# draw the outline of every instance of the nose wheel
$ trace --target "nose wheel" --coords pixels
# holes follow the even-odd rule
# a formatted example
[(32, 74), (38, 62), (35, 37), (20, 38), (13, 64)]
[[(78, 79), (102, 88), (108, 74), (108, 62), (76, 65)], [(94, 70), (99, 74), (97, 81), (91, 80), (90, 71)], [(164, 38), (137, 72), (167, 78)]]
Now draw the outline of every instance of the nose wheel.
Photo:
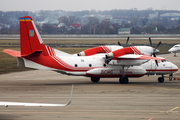
[(159, 83), (163, 83), (164, 81), (164, 76), (162, 74), (162, 77), (159, 77), (158, 80)]

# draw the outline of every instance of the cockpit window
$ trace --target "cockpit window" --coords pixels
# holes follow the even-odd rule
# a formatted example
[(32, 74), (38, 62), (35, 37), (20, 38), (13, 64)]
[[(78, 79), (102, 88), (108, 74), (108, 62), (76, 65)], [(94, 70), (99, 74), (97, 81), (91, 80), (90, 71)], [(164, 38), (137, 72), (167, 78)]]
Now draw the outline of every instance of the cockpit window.
[(165, 60), (161, 60), (161, 62), (168, 62)]
[(175, 46), (173, 47), (178, 48), (180, 46)]

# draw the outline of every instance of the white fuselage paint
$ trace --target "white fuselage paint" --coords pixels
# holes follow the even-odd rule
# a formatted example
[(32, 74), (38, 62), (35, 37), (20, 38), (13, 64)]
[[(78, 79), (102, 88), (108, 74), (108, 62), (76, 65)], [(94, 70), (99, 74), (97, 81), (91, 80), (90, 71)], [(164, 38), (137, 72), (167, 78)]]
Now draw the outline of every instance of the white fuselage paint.
[[(70, 75), (82, 76), (86, 76), (88, 72), (90, 74), (110, 75), (108, 74), (114, 75), (131, 74), (133, 77), (133, 75), (144, 74), (149, 75), (158, 74), (162, 75), (163, 74), (167, 74), (171, 72), (173, 73), (174, 72), (170, 70), (177, 69), (178, 69), (178, 67), (172, 63), (165, 60), (161, 61), (158, 61), (158, 66), (156, 65), (155, 60), (151, 60), (147, 62), (146, 63), (143, 59), (142, 61), (145, 62), (145, 63), (139, 66), (128, 66), (124, 68), (125, 72), (123, 74), (122, 69), (122, 64), (116, 60), (112, 60), (112, 63), (114, 62), (114, 64), (109, 64), (105, 64), (105, 54), (98, 54), (90, 56), (83, 56), (69, 55), (65, 53), (64, 52), (64, 56), (58, 56), (57, 57), (61, 60), (67, 64), (58, 63), (67, 68), (74, 70), (74, 71), (70, 71), (55, 69), (47, 67), (31, 61), (24, 59), (25, 66), (28, 67), (36, 69), (52, 70), (57, 71)], [(128, 61), (122, 60), (121, 63), (127, 63), (131, 61)], [(83, 71), (75, 71), (76, 70), (77, 70), (80, 69)], [(57, 54), (55, 55), (59, 55), (58, 54), (58, 51), (55, 51)], [(59, 54), (63, 55), (62, 54), (60, 51)], [(132, 61), (130, 62), (134, 62), (136, 61)]]
[(174, 45), (173, 47), (168, 50), (169, 52), (174, 53), (180, 52), (180, 44), (176, 44), (178, 45)]

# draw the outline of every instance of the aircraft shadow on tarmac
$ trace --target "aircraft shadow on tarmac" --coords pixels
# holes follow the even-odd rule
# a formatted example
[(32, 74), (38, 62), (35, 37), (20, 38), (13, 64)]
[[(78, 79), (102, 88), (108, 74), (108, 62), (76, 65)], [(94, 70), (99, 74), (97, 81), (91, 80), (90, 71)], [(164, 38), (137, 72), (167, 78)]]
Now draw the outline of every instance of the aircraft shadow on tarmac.
[(19, 118), (18, 116), (7, 114), (0, 114), (0, 120), (15, 120)]
[(168, 87), (166, 86), (172, 87), (173, 84), (173, 87), (179, 86), (179, 84), (176, 84), (180, 82), (174, 82), (176, 81), (170, 82), (166, 82), (162, 83), (156, 82), (130, 82), (127, 84), (119, 84), (119, 82), (114, 82), (114, 81), (112, 82), (102, 81), (98, 83), (86, 82), (73, 82), (69, 83), (71, 82), (65, 83), (53, 83), (41, 84), (37, 84), (35, 85), (40, 85), (55, 86), (53, 85), (58, 86), (62, 86), (60, 85), (64, 86), (68, 85), (68, 86), (73, 84), (73, 85), (77, 86), (76, 85), (80, 86), (78, 85), (109, 85), (107, 84), (112, 85), (127, 86), (133, 86), (131, 85), (136, 86), (144, 86), (155, 87), (153, 86), (157, 87), (161, 87), (159, 86), (166, 87), (164, 86)]

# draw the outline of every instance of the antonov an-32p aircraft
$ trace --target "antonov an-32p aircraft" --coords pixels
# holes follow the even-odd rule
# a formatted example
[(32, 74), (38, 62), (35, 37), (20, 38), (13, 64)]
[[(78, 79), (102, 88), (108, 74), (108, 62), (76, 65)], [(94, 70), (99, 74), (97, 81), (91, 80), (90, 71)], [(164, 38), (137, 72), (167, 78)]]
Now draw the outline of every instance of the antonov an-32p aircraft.
[(54, 49), (43, 44), (43, 40), (42, 40), (38, 31), (34, 23), (32, 18), (30, 16), (20, 17), (20, 37), (21, 51), (10, 50), (8, 49), (2, 50), (6, 53), (18, 58), (18, 66), (31, 68), (38, 69), (52, 70), (64, 74), (70, 75), (91, 77), (91, 82), (99, 82), (100, 78), (107, 77), (111, 78), (112, 77), (118, 77), (120, 83), (128, 83), (129, 80), (128, 77), (140, 77), (145, 75), (158, 74), (163, 75), (158, 79), (159, 83), (164, 81), (164, 74), (172, 73), (178, 70), (177, 66), (167, 61), (163, 58), (155, 57), (157, 56), (152, 57), (156, 50), (149, 46), (133, 46), (129, 47), (115, 46), (109, 45), (111, 46), (101, 46), (89, 49), (79, 53), (73, 55)]

